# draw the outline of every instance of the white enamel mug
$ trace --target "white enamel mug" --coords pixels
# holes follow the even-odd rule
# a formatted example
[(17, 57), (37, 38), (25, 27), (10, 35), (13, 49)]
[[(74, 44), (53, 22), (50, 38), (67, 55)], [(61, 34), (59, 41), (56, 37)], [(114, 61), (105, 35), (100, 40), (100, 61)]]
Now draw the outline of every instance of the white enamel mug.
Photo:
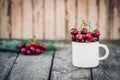
[[(99, 65), (99, 60), (103, 60), (107, 58), (109, 54), (109, 50), (107, 46), (103, 44), (99, 44), (99, 42), (92, 42), (84, 43), (76, 42), (72, 42), (72, 57), (73, 65), (77, 67), (86, 68), (90, 68), (95, 67)], [(106, 53), (105, 54), (103, 57), (99, 57), (99, 47), (100, 47), (104, 48)]]

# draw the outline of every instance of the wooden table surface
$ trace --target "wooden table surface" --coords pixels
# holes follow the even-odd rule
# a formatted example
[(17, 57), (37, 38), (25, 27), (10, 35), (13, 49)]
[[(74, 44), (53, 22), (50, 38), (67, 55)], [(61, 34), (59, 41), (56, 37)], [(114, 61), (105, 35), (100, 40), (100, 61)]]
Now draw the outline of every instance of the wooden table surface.
[[(81, 68), (77, 68), (72, 65), (72, 52), (71, 44), (67, 44), (63, 43), (65, 44), (60, 44), (56, 45), (58, 49), (55, 51), (47, 51), (44, 53), (40, 55), (34, 55), (30, 56), (24, 55), (18, 53), (10, 52), (4, 52), (0, 51), (0, 80), (120, 80), (120, 47), (118, 46), (108, 45), (110, 51), (110, 55), (109, 56), (106, 60), (100, 61), (100, 65), (99, 66), (95, 68), (85, 69)], [(101, 56), (104, 52), (104, 51), (101, 47), (100, 49), (100, 54)]]

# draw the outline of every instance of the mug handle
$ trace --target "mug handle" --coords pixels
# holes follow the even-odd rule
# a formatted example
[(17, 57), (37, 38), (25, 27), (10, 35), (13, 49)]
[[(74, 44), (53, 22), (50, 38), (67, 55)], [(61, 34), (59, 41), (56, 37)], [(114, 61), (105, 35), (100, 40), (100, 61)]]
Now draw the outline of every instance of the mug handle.
[(107, 46), (103, 44), (99, 44), (99, 47), (103, 47), (104, 48), (106, 52), (104, 56), (103, 57), (99, 57), (99, 60), (103, 60), (107, 58), (109, 54), (109, 50)]

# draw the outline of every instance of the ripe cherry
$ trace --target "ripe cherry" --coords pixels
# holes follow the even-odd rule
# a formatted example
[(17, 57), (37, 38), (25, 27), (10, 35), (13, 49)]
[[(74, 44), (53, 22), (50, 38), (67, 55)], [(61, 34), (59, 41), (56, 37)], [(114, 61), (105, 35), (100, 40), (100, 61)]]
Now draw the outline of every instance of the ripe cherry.
[(29, 44), (28, 42), (26, 45), (26, 49), (27, 47), (29, 49), (31, 46), (30, 42)]
[(35, 48), (34, 47), (30, 47), (30, 50), (34, 53), (35, 52)]
[(76, 28), (72, 28), (70, 31), (71, 34), (75, 36), (78, 34), (78, 30)]
[(83, 38), (82, 34), (77, 34), (76, 36), (76, 40), (80, 42), (84, 39)]
[(92, 34), (93, 37), (99, 37), (100, 35), (99, 29), (98, 31), (97, 29), (93, 31)]
[(72, 35), (71, 37), (72, 41), (76, 41), (76, 36)]
[(87, 34), (88, 30), (87, 32), (87, 28), (83, 28), (82, 27), (81, 34)]
[(93, 38), (91, 33), (90, 32), (86, 34), (86, 39), (87, 41), (91, 41), (92, 39)]
[(25, 54), (26, 52), (26, 48), (22, 48), (21, 51), (22, 54)]
[(36, 48), (38, 47), (38, 43), (36, 42), (32, 42), (32, 46)]
[(40, 44), (39, 47), (40, 49), (45, 51), (46, 49), (46, 45), (44, 44)]
[(25, 46), (21, 43), (19, 44), (18, 45), (18, 49), (24, 48), (22, 47)]
[(35, 51), (37, 54), (41, 54), (41, 50), (37, 48)]
[(29, 50), (27, 50), (26, 53), (27, 55), (31, 55), (31, 51)]

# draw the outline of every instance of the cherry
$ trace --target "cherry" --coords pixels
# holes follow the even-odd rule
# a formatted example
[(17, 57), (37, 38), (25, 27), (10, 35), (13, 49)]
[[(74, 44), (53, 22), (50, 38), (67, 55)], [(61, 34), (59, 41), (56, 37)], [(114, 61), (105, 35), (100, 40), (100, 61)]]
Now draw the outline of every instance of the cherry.
[(82, 34), (77, 34), (76, 36), (76, 40), (80, 42), (84, 39), (83, 38)]
[(44, 44), (40, 44), (39, 47), (40, 49), (45, 51), (46, 49), (46, 45)]
[(36, 42), (32, 42), (32, 46), (36, 48), (38, 47), (38, 43)]
[(72, 35), (71, 37), (72, 41), (76, 41), (76, 36)]
[(29, 44), (28, 42), (26, 45), (26, 49), (27, 47), (29, 49), (31, 46), (30, 42)]
[(33, 53), (35, 50), (35, 48), (34, 47), (30, 47), (30, 49)]
[(18, 45), (19, 50), (20, 49), (23, 48), (24, 45), (21, 43), (19, 44)]
[(37, 54), (41, 54), (41, 50), (37, 48), (35, 51)]
[(87, 28), (82, 28), (81, 33), (82, 34), (87, 34)]
[(78, 34), (78, 30), (76, 28), (72, 28), (70, 31), (71, 34), (75, 36)]
[(27, 50), (26, 53), (27, 55), (31, 55), (31, 51), (29, 50)]
[(91, 41), (92, 39), (93, 38), (91, 33), (90, 32), (86, 34), (86, 39), (87, 41)]
[(99, 37), (100, 35), (99, 29), (98, 31), (97, 29), (93, 31), (92, 34), (93, 37)]
[(25, 54), (26, 52), (26, 48), (22, 48), (21, 51), (22, 54)]

